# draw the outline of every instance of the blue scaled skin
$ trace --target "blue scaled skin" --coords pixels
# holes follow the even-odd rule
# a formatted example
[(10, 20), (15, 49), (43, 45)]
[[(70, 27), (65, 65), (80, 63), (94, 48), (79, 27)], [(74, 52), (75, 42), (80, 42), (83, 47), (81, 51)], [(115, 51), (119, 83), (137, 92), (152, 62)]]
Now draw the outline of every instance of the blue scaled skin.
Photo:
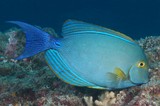
[(26, 34), (26, 44), (24, 52), (20, 56), (16, 58), (18, 60), (32, 56), (40, 52), (45, 51), (45, 58), (49, 66), (57, 76), (65, 82), (76, 86), (80, 86), (98, 89), (106, 89), (110, 90), (115, 89), (120, 89), (124, 88), (138, 85), (146, 83), (149, 81), (148, 74), (148, 66), (146, 57), (142, 49), (134, 40), (127, 36), (121, 33), (102, 27), (75, 20), (69, 20), (64, 23), (62, 30), (62, 34), (63, 38), (55, 38), (47, 33), (31, 25), (22, 22), (16, 21), (8, 21), (11, 23), (19, 25)]

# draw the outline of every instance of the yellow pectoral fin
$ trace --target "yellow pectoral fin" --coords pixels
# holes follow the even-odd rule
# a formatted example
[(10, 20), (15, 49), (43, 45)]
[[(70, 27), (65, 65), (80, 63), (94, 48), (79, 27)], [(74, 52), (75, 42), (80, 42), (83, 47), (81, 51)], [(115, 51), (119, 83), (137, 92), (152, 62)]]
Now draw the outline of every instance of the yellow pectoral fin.
[(115, 68), (114, 73), (117, 75), (118, 79), (125, 80), (127, 79), (127, 77), (123, 71), (119, 68)]
[(116, 67), (113, 73), (111, 72), (109, 72), (105, 75), (107, 75), (107, 79), (113, 82), (118, 82), (122, 80), (127, 80), (127, 76), (126, 75), (121, 69)]

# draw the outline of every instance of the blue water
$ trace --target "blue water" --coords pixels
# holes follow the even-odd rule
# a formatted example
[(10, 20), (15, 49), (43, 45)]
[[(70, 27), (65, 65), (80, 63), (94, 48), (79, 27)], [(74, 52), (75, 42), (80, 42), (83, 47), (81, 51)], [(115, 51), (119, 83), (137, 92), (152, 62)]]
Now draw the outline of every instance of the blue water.
[(2, 30), (6, 28), (6, 24), (2, 23), (5, 21), (10, 20), (17, 20), (27, 22), (34, 25), (38, 25), (44, 27), (52, 27), (59, 33), (60, 33), (63, 22), (67, 19), (74, 19), (81, 20), (87, 22), (96, 24), (110, 28), (119, 31), (128, 35), (134, 38), (139, 38), (152, 35), (160, 35), (160, 0), (1, 0), (0, 3), (0, 30)]

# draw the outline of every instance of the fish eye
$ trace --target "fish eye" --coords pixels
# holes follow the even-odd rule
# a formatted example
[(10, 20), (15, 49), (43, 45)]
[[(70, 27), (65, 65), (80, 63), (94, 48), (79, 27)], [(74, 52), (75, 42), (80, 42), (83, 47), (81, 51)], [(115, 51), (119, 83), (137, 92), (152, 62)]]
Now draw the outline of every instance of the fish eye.
[(145, 62), (141, 61), (143, 62), (139, 62), (138, 65), (139, 68), (143, 68), (145, 66)]

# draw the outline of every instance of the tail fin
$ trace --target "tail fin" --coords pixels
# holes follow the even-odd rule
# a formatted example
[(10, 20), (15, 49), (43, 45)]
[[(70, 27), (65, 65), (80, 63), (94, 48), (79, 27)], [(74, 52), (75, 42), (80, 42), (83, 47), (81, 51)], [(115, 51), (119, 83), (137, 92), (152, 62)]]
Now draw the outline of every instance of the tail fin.
[(9, 21), (7, 22), (15, 24), (19, 26), (20, 26), (25, 33), (26, 35), (25, 34), (26, 38), (26, 43), (25, 48), (23, 52), (19, 57), (18, 57), (14, 59), (18, 60), (32, 56), (38, 53), (46, 50), (52, 48), (54, 48), (54, 45), (56, 41), (52, 36), (45, 32), (33, 26), (23, 22), (15, 21)]

